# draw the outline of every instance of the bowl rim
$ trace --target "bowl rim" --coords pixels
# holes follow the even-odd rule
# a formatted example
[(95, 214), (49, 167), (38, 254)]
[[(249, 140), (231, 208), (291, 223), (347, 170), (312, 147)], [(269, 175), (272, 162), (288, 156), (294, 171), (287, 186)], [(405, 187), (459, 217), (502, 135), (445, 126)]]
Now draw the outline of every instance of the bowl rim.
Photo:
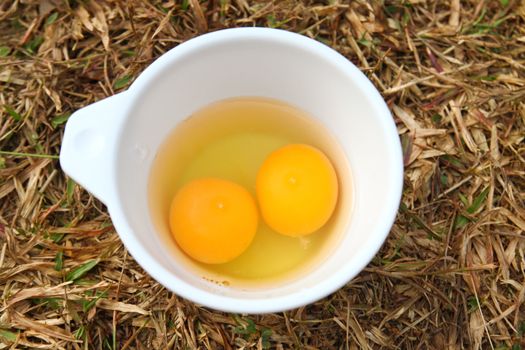
[[(116, 201), (107, 201), (108, 210), (116, 230), (128, 251), (147, 273), (164, 286), (178, 295), (201, 305), (226, 312), (257, 314), (261, 313), (280, 312), (309, 304), (327, 296), (342, 287), (357, 275), (375, 256), (384, 242), (394, 222), (402, 195), (403, 177), (403, 165), (401, 147), (396, 127), (387, 105), (375, 87), (357, 67), (338, 52), (323, 44), (299, 34), (277, 29), (252, 27), (225, 29), (202, 35), (182, 43), (161, 56), (143, 71), (128, 90), (131, 98), (139, 96), (147, 90), (149, 85), (162, 73), (164, 68), (172, 62), (212, 44), (216, 45), (242, 39), (261, 40), (271, 40), (306, 50), (318, 55), (351, 77), (354, 81), (376, 105), (387, 138), (385, 144), (391, 157), (392, 173), (389, 178), (394, 184), (389, 193), (385, 193), (385, 210), (381, 215), (382, 219), (369, 234), (376, 238), (368, 241), (353, 259), (356, 263), (343, 265), (337, 274), (333, 274), (314, 287), (295, 291), (289, 294), (275, 297), (241, 299), (217, 294), (193, 286), (175, 276), (162, 266), (134, 237), (134, 231), (128, 221), (121, 205)], [(115, 182), (113, 188), (119, 188)]]

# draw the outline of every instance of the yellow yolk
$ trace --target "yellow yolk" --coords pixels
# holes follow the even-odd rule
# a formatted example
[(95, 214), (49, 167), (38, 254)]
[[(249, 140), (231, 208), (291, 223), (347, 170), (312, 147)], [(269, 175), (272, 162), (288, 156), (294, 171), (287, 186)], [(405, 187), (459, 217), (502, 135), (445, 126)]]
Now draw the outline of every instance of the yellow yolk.
[(184, 252), (197, 261), (210, 264), (218, 264), (231, 261), (243, 253), (251, 243), (256, 233), (258, 221), (258, 214), (255, 202), (251, 194), (241, 186), (229, 181), (213, 178), (204, 178), (191, 181), (180, 189), (172, 201), (169, 218), (171, 231), (177, 243)]
[(267, 157), (258, 173), (256, 181), (256, 191), (262, 217), (271, 228), (282, 234), (290, 236), (302, 236), (315, 232), (327, 222), (334, 211), (338, 196), (338, 182), (335, 170), (329, 159), (319, 149), (303, 144), (291, 144), (276, 150)]

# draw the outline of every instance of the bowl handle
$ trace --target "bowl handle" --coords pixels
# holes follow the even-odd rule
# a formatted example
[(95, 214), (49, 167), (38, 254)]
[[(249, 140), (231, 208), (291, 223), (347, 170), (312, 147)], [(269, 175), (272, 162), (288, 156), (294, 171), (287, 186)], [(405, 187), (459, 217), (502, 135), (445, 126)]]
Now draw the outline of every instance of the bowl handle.
[(116, 156), (119, 136), (118, 134), (125, 117), (125, 111), (129, 100), (128, 96), (130, 92), (126, 91), (104, 99), (78, 110), (70, 116), (66, 125), (60, 153), (60, 163), (63, 170), (66, 174), (100, 200), (107, 205), (116, 195), (115, 167), (117, 160)]

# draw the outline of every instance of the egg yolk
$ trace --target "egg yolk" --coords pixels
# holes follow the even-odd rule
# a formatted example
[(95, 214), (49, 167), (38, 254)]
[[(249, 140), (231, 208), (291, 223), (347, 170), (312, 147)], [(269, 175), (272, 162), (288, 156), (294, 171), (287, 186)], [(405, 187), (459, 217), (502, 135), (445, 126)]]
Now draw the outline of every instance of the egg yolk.
[(217, 264), (229, 262), (243, 253), (251, 243), (256, 233), (258, 221), (258, 213), (255, 201), (251, 194), (243, 187), (233, 182), (214, 178), (204, 178), (191, 181), (180, 189), (175, 195), (170, 208), (169, 220), (171, 232), (180, 248), (188, 255), (197, 261), (210, 264)]
[(319, 149), (303, 144), (290, 144), (275, 151), (267, 157), (258, 173), (256, 181), (256, 193), (262, 217), (271, 228), (282, 234), (290, 236), (303, 236), (314, 232), (321, 228), (329, 219), (333, 213), (337, 202), (338, 194), (338, 182), (336, 172), (329, 159)]

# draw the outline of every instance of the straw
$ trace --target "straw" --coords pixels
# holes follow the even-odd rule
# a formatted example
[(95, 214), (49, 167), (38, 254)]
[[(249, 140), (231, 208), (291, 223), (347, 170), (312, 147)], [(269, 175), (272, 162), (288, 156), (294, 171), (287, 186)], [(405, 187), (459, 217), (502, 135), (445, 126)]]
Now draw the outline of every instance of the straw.
[[(385, 1), (260, 1), (244, 0), (172, 1), (96, 1), (16, 0), (0, 2), (0, 279), (2, 302), (0, 309), (0, 348), (27, 349), (514, 349), (525, 348), (525, 2), (517, 0)], [(288, 312), (256, 316), (228, 314), (212, 311), (177, 297), (152, 280), (129, 256), (114, 231), (105, 207), (63, 174), (56, 159), (65, 123), (71, 112), (126, 88), (155, 58), (178, 44), (204, 32), (236, 26), (267, 26), (298, 32), (329, 45), (360, 67), (382, 93), (393, 113), (403, 145), (406, 169), (404, 193), (399, 214), (385, 245), (366, 269), (343, 289), (316, 303)]]

